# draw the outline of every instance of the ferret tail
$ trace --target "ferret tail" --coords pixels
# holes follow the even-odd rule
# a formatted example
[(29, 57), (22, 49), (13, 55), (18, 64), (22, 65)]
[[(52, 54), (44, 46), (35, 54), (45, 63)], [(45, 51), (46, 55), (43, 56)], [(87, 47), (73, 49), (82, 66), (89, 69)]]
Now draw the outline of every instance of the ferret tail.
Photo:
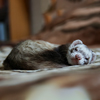
[(3, 69), (6, 70), (11, 70), (11, 68), (7, 59), (4, 60), (2, 66), (3, 64)]

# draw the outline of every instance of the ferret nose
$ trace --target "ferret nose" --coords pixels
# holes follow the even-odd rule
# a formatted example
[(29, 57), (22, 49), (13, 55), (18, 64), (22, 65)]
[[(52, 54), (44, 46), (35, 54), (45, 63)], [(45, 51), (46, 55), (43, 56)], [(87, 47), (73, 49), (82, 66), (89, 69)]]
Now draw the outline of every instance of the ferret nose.
[(77, 54), (76, 53), (75, 57), (77, 60), (81, 60), (81, 57)]

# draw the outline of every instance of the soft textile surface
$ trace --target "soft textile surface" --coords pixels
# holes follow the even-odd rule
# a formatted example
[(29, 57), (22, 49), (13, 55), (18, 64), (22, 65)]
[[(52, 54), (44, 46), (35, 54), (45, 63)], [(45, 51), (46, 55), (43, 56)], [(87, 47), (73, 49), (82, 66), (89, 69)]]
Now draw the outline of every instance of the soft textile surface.
[[(66, 98), (71, 98), (68, 100), (100, 100), (100, 91), (99, 93), (100, 87), (100, 65), (100, 54), (98, 57), (97, 55), (97, 60), (93, 63), (89, 65), (80, 66), (80, 65), (73, 66), (61, 68), (56, 69), (58, 68), (47, 70), (49, 69), (39, 70), (9, 70), (11, 71), (4, 70), (0, 70), (0, 98), (3, 100), (34, 100), (32, 99), (37, 100), (66, 100)], [(93, 49), (94, 53), (95, 51), (98, 55), (100, 51), (100, 48)], [(94, 68), (93, 70), (89, 70), (92, 68)], [(1, 60), (3, 57), (4, 56), (1, 56)], [(7, 54), (5, 57), (6, 58)]]

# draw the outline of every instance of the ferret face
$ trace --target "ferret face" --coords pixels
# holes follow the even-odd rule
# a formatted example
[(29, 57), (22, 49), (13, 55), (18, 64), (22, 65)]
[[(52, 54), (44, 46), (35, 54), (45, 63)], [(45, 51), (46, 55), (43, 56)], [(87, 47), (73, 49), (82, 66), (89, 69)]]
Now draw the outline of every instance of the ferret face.
[(68, 63), (72, 65), (80, 65), (89, 64), (95, 60), (96, 58), (96, 57), (95, 53), (90, 50), (87, 46), (83, 44), (81, 40), (76, 40), (70, 45), (67, 55)]

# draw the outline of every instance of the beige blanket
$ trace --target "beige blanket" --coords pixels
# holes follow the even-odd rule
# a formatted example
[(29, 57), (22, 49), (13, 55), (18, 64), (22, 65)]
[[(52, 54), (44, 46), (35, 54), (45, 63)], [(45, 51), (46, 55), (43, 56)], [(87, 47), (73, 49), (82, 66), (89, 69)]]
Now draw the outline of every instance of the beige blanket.
[[(83, 66), (79, 65), (72, 66), (63, 68), (54, 69), (48, 70), (49, 69), (39, 70), (13, 70), (9, 71), (1, 70), (0, 73), (0, 100), (100, 100), (100, 91), (99, 93), (100, 87), (100, 79), (99, 81), (100, 75), (99, 73), (100, 69), (100, 56), (99, 51), (100, 53), (100, 48), (93, 49), (93, 51), (97, 54), (97, 58), (95, 62), (91, 64)], [(1, 56), (1, 59), (4, 59), (4, 56)], [(5, 57), (6, 58), (7, 54)], [(2, 65), (2, 63), (0, 64)], [(0, 66), (2, 67), (4, 66)], [(91, 70), (92, 69), (94, 70)]]

